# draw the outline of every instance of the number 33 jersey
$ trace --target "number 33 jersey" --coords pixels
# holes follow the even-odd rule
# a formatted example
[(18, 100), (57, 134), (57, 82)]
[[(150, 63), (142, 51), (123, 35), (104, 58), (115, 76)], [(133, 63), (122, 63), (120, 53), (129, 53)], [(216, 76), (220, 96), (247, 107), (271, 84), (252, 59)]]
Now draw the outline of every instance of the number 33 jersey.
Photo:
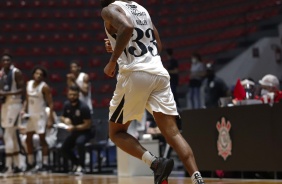
[[(126, 72), (137, 71), (142, 71), (158, 75), (165, 76), (169, 77), (167, 70), (163, 67), (157, 46), (157, 41), (156, 41), (153, 29), (154, 29), (150, 16), (147, 10), (142, 6), (133, 1), (128, 2), (116, 1), (112, 5), (117, 5), (123, 9), (126, 15), (132, 22), (134, 26), (134, 30), (131, 38), (124, 51), (118, 60), (119, 68), (120, 73)], [(119, 46), (116, 43), (116, 34), (110, 35), (106, 29), (106, 33), (111, 43), (113, 49)]]
[(34, 86), (34, 80), (30, 80), (29, 82), (28, 80), (27, 87), (28, 103), (28, 113), (31, 115), (37, 114), (41, 114), (41, 113), (45, 112), (46, 105), (43, 93), (42, 94), (42, 89), (46, 83), (42, 81), (40, 84), (35, 87)]

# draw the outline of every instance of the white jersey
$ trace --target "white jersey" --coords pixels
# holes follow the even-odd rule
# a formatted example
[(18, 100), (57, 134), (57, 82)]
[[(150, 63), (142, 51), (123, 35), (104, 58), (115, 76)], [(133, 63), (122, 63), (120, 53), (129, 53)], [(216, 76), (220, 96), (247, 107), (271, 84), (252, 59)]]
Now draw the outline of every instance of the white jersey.
[[(91, 93), (91, 89), (89, 84), (89, 88), (87, 96), (86, 96), (80, 92), (79, 95), (79, 99), (85, 103), (87, 104), (91, 111), (91, 113), (93, 108), (92, 107)], [(76, 80), (76, 84), (81, 88), (82, 88), (84, 82), (84, 78), (86, 74), (82, 72), (80, 72), (79, 75)]]
[[(11, 64), (10, 70), (12, 70), (12, 80), (9, 92), (14, 92), (18, 90), (17, 88), (17, 84), (15, 80), (15, 72), (18, 71), (19, 71), (19, 69), (15, 67), (12, 65)], [(20, 103), (22, 102), (21, 95), (7, 95), (5, 101), (5, 103)], [(6, 91), (5, 88), (9, 88), (9, 86), (5, 85), (3, 81), (6, 76), (7, 78), (7, 75), (2, 75), (1, 78), (1, 85), (3, 89), (2, 90)], [(1, 73), (4, 74), (4, 70), (2, 69)]]
[(28, 103), (28, 113), (31, 115), (36, 114), (40, 114), (44, 112), (45, 114), (45, 111), (46, 105), (44, 96), (42, 92), (42, 89), (46, 83), (42, 81), (41, 83), (34, 88), (34, 80), (30, 80), (29, 82), (28, 80), (27, 87)]
[[(122, 8), (126, 14), (127, 17), (132, 20), (132, 24), (134, 25), (134, 29), (133, 34), (129, 42), (124, 51), (118, 60), (119, 68), (119, 72), (142, 71), (158, 75), (170, 77), (167, 71), (163, 66), (157, 47), (157, 41), (156, 41), (153, 29), (154, 29), (150, 16), (148, 12), (145, 8), (133, 1), (128, 2), (116, 1), (113, 4), (118, 6)], [(116, 45), (115, 35), (110, 35), (105, 28), (109, 40), (110, 40), (112, 48), (114, 49)]]

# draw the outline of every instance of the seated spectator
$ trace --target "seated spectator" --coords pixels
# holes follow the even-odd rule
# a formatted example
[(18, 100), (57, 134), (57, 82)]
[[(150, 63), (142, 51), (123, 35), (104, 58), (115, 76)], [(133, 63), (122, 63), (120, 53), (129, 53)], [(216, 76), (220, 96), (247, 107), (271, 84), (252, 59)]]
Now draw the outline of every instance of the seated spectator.
[[(75, 174), (80, 175), (84, 173), (85, 157), (85, 143), (89, 141), (92, 137), (91, 126), (91, 113), (90, 109), (87, 104), (79, 100), (79, 88), (76, 86), (69, 87), (67, 95), (69, 99), (65, 103), (63, 110), (63, 114), (60, 120), (67, 125), (66, 128), (70, 133), (66, 138), (61, 148), (62, 154), (72, 162), (73, 168), (71, 172)], [(75, 154), (73, 150), (76, 146), (77, 148), (78, 155)]]
[(260, 81), (259, 79), (259, 83), (261, 86), (261, 94), (260, 99), (264, 102), (262, 103), (267, 103), (272, 104), (278, 102), (282, 100), (282, 91), (279, 90), (279, 85), (280, 87), (279, 81), (277, 77), (271, 74), (266, 74)]

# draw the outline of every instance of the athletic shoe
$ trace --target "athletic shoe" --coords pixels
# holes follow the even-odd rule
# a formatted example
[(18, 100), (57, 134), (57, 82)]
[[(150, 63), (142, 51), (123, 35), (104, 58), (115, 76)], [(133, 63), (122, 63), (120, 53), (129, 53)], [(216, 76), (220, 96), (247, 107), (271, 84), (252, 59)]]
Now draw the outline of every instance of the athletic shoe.
[(204, 182), (202, 177), (199, 173), (195, 173), (194, 175), (193, 184), (205, 184), (205, 182)]
[(36, 172), (37, 170), (35, 166), (36, 165), (33, 165), (27, 164), (26, 171), (25, 169), (25, 174), (31, 174)]
[(14, 175), (22, 175), (23, 173), (22, 169), (18, 168), (20, 167), (15, 167), (13, 170)]
[(37, 170), (41, 173), (48, 173), (50, 170), (49, 166), (44, 164), (43, 164), (41, 168)]
[(167, 183), (168, 176), (169, 176), (173, 168), (174, 164), (174, 163), (173, 159), (157, 158), (155, 159), (151, 165), (151, 167), (150, 167), (154, 172), (154, 183), (157, 184), (163, 184)]
[(85, 172), (82, 166), (77, 166), (76, 170), (75, 170), (74, 174), (80, 176), (78, 175), (83, 175)]
[(11, 168), (5, 167), (2, 171), (0, 176), (3, 177), (9, 177), (13, 176), (13, 170)]

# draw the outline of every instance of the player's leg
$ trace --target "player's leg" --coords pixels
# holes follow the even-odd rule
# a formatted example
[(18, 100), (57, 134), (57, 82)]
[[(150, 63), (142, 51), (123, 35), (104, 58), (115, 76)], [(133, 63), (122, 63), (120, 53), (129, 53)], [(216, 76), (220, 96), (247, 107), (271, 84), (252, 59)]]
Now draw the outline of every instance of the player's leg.
[(13, 172), (12, 166), (13, 162), (14, 143), (12, 137), (14, 129), (14, 127), (8, 127), (4, 129), (4, 136), (5, 152), (5, 167), (3, 171), (2, 172), (3, 174), (8, 175), (12, 174)]
[(175, 116), (167, 115), (164, 114), (159, 112), (154, 112), (154, 116), (157, 124), (159, 128), (166, 140), (169, 145), (174, 149), (190, 175), (192, 180), (193, 184), (200, 184), (204, 183), (202, 178), (198, 170), (192, 149), (183, 137), (177, 127), (176, 122), (176, 118)]
[(176, 108), (176, 104), (174, 100), (173, 95), (171, 91), (169, 83), (169, 79), (159, 76), (155, 78), (157, 87), (152, 93), (148, 102), (148, 107), (153, 114), (156, 122), (160, 130), (165, 138), (167, 142), (176, 152), (183, 163), (188, 172), (192, 176), (193, 184), (199, 184), (204, 183), (201, 177), (197, 167), (191, 147), (189, 145), (181, 135), (176, 123), (176, 116), (179, 116)]
[(26, 140), (27, 156), (27, 163), (26, 172), (30, 171), (35, 168), (34, 153), (33, 138), (33, 136), (35, 132), (33, 131), (31, 131), (26, 133)]
[(13, 134), (12, 132), (12, 137), (11, 137), (13, 141), (13, 166), (14, 166), (13, 170), (14, 174), (18, 174), (22, 172), (21, 168), (20, 167), (20, 158), (19, 149), (20, 151), (19, 143), (20, 145), (19, 140), (20, 142), (18, 132), (16, 127), (12, 127), (14, 128)]
[(41, 133), (43, 134), (37, 134), (39, 135), (40, 143), (42, 150), (42, 169), (41, 167), (40, 171), (47, 171), (49, 170), (48, 157), (48, 145), (46, 140), (45, 137), (46, 136), (45, 133)]
[(130, 124), (130, 122), (125, 123), (127, 124), (123, 124), (115, 123), (110, 121), (109, 128), (109, 136), (112, 141), (121, 149), (127, 153), (139, 159), (142, 159), (142, 155), (147, 151), (139, 142), (137, 139), (128, 133), (127, 132), (128, 127)]
[(71, 132), (66, 138), (63, 143), (60, 150), (61, 154), (66, 158), (72, 162), (73, 167), (71, 172), (75, 172), (76, 169), (79, 163), (79, 161), (75, 154), (74, 153), (73, 148), (74, 150), (76, 140), (79, 134), (75, 133), (76, 132)]

